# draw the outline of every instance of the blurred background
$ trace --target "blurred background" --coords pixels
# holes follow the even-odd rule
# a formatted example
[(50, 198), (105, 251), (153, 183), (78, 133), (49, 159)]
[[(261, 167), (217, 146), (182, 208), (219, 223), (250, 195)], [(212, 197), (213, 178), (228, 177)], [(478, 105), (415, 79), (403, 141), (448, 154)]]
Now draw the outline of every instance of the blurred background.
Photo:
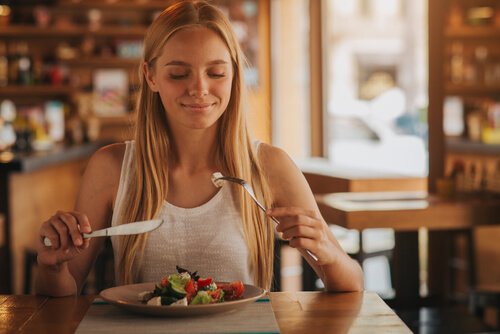
[[(447, 311), (458, 309), (467, 323), (456, 324), (459, 328), (498, 328), (498, 304), (488, 304), (485, 312), (475, 309), (476, 292), (486, 290), (488, 299), (500, 297), (500, 227), (500, 30), (500, 1), (496, 0), (213, 0), (229, 16), (249, 63), (244, 76), (250, 90), (248, 116), (254, 137), (285, 149), (303, 172), (318, 200), (322, 213), (345, 250), (363, 265), (366, 289), (380, 294), (415, 331), (457, 332), (445, 322), (458, 316)], [(81, 176), (88, 157), (103, 144), (131, 139), (142, 39), (148, 25), (171, 1), (147, 0), (0, 0), (0, 237), (0, 293), (30, 293), (37, 260), (33, 248), (38, 225), (56, 210), (72, 208)], [(275, 290), (321, 290), (319, 281), (294, 249), (280, 245), (275, 281)], [(111, 251), (107, 248), (98, 261), (85, 292), (92, 293), (113, 284)], [(357, 210), (368, 217), (358, 225), (343, 217)], [(413, 285), (404, 287), (404, 281), (416, 281)]]

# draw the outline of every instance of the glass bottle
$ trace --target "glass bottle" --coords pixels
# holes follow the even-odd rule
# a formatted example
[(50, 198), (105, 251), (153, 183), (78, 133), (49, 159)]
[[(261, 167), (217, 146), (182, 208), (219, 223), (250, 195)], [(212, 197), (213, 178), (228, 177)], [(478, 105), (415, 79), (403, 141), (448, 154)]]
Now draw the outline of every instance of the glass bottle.
[(450, 77), (452, 83), (457, 84), (462, 83), (464, 76), (464, 65), (463, 48), (463, 44), (457, 42), (452, 44), (451, 48), (450, 67)]
[(18, 50), (19, 58), (18, 62), (19, 72), (19, 83), (23, 85), (28, 85), (32, 84), (32, 62), (29, 55), (29, 48), (27, 42), (22, 42), (18, 44)]
[(6, 86), (8, 83), (8, 65), (7, 50), (6, 43), (2, 41), (0, 41), (0, 86)]

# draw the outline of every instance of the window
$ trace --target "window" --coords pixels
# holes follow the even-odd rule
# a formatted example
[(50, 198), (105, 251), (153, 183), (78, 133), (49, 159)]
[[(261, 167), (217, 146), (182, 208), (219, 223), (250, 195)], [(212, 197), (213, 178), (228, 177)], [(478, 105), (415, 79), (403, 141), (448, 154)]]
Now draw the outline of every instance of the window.
[(323, 37), (325, 52), (323, 67), (325, 85), (324, 138), (325, 154), (333, 165), (340, 169), (356, 168), (361, 170), (419, 176), (425, 176), (427, 172), (427, 153), (425, 144), (427, 139), (426, 110), (427, 106), (426, 21), (426, 1), (382, 0), (326, 0), (324, 6), (326, 11)]

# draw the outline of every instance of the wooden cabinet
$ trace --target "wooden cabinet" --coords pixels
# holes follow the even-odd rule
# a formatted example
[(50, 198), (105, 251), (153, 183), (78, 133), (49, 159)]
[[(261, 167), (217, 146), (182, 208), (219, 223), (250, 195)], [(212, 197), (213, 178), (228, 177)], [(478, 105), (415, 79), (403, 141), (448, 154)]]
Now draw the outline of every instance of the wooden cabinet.
[[(429, 192), (438, 192), (438, 180), (451, 177), (454, 169), (463, 167), (468, 184), (465, 188), (457, 182), (455, 194), (466, 202), (471, 196), (475, 200), (500, 198), (500, 172), (500, 0), (444, 0), (442, 1), (429, 1), (429, 176)], [(476, 257), (475, 279), (478, 284), (487, 283), (499, 275), (490, 271), (500, 260), (500, 248), (497, 241), (500, 231), (500, 227), (488, 227), (488, 233), (478, 233), (482, 228), (474, 229), (473, 234), (475, 238), (474, 249)], [(438, 255), (443, 251), (443, 240), (439, 238), (432, 238), (429, 252)], [(454, 280), (460, 281), (461, 271), (468, 266), (464, 264)], [(459, 240), (455, 240), (459, 248), (467, 247)], [(489, 223), (498, 224), (497, 218)], [(485, 275), (485, 270), (491, 274)]]
[[(454, 164), (463, 162), (466, 174), (476, 169), (477, 174), (484, 173), (486, 181), (491, 184), (495, 178), (500, 178), (500, 0), (447, 0), (429, 3), (429, 147), (430, 158), (429, 189), (436, 191), (436, 180), (450, 174)], [(473, 189), (477, 192), (486, 189)], [(487, 190), (495, 192), (493, 188)]]

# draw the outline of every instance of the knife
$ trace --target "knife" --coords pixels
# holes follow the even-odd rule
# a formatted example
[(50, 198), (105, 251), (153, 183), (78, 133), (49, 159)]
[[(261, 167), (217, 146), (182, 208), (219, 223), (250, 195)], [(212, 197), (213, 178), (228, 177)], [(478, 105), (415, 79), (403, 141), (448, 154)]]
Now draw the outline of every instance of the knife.
[[(83, 238), (100, 237), (111, 236), (124, 235), (139, 234), (152, 231), (159, 227), (163, 223), (163, 219), (157, 219), (153, 220), (149, 220), (130, 223), (120, 225), (108, 228), (97, 230), (90, 233), (89, 234), (83, 233)], [(52, 245), (52, 244), (49, 238), (45, 237), (43, 240), (44, 245), (48, 247)]]

